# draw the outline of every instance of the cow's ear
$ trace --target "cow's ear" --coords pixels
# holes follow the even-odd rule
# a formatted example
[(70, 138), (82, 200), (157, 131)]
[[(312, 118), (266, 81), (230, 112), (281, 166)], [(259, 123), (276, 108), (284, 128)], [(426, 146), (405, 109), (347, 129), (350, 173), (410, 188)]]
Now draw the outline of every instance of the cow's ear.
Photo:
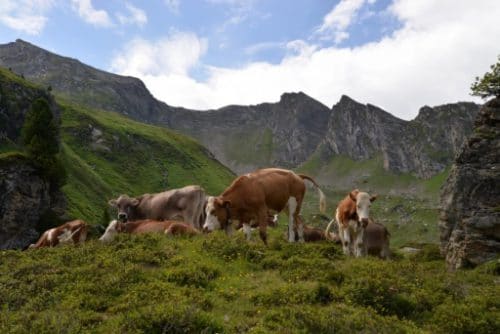
[(360, 190), (356, 189), (354, 190), (349, 193), (349, 197), (355, 202), (356, 202), (356, 198), (359, 192), (359, 191)]
[(130, 204), (131, 202), (131, 205), (135, 207), (136, 206), (138, 205), (140, 201), (136, 198), (132, 198)]
[(111, 199), (113, 200), (109, 200), (108, 203), (111, 207), (116, 207), (117, 205), (117, 203), (116, 199)]
[(377, 199), (378, 195), (379, 194), (376, 194), (370, 197), (370, 202), (373, 202)]

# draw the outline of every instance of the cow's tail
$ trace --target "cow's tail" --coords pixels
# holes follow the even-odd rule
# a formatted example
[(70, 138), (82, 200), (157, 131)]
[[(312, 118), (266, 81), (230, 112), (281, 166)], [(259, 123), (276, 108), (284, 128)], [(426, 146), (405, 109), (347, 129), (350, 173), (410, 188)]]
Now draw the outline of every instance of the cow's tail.
[(326, 197), (321, 189), (314, 179), (306, 175), (302, 174), (296, 174), (304, 180), (307, 180), (311, 182), (316, 188), (318, 192), (319, 196), (319, 204), (320, 212), (323, 213), (326, 211)]
[(333, 242), (333, 238), (330, 233), (331, 232), (329, 232), (331, 228), (333, 223), (335, 222), (335, 218), (333, 218), (329, 223), (326, 228), (324, 233), (325, 237), (328, 240), (332, 240)]

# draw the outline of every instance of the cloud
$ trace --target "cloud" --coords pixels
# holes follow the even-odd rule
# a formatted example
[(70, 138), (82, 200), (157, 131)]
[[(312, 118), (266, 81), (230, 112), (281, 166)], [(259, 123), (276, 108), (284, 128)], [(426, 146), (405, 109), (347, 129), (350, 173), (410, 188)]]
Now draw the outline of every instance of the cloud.
[(141, 9), (136, 7), (129, 3), (126, 3), (125, 6), (128, 12), (128, 15), (124, 15), (120, 13), (116, 15), (118, 20), (122, 25), (131, 24), (135, 24), (139, 26), (140, 27), (144, 26), (147, 22), (148, 20), (147, 16), (144, 10)]
[[(362, 8), (366, 1), (364, 0), (341, 0), (323, 19), (322, 25), (316, 30), (316, 34), (322, 37), (322, 39), (329, 39), (333, 37), (335, 44), (338, 44), (349, 37), (349, 35), (346, 30), (350, 26), (358, 12)], [(368, 2), (373, 3), (373, 0)]]
[(11, 29), (32, 35), (37, 35), (41, 33), (45, 26), (48, 19), (45, 14), (54, 6), (54, 0), (2, 0), (0, 3), (0, 22)]
[(84, 21), (97, 27), (112, 27), (113, 23), (107, 11), (103, 10), (102, 9), (98, 10), (94, 8), (91, 0), (72, 0), (73, 8)]
[[(333, 47), (323, 47), (300, 40), (288, 42), (286, 55), (277, 65), (259, 61), (237, 68), (216, 67), (201, 63), (208, 43), (194, 34), (182, 33), (182, 42), (175, 42), (175, 34), (164, 41), (152, 42), (142, 40), (142, 47), (128, 46), (114, 59), (112, 69), (119, 73), (133, 75), (141, 78), (156, 97), (170, 104), (199, 109), (217, 108), (229, 104), (252, 104), (277, 101), (283, 92), (302, 91), (331, 107), (344, 93), (360, 101), (375, 104), (400, 117), (411, 120), (416, 114), (419, 107), (425, 104), (435, 105), (463, 100), (471, 100), (469, 87), (475, 76), (483, 74), (496, 59), (500, 42), (500, 1), (479, 0), (473, 2), (466, 0), (395, 0), (387, 11), (402, 23), (398, 30), (378, 41), (351, 48)], [(199, 81), (190, 76), (189, 70), (196, 67), (204, 69), (207, 75), (205, 80)], [(173, 60), (163, 60), (169, 57)]]
[(164, 0), (164, 2), (167, 7), (172, 13), (177, 14), (179, 13), (180, 4), (180, 0)]
[(111, 65), (111, 70), (129, 75), (142, 76), (146, 75), (155, 76), (188, 76), (190, 71), (199, 61), (201, 57), (207, 50), (207, 40), (199, 37), (192, 33), (174, 31), (167, 38), (152, 42), (138, 38), (131, 41), (115, 57)]

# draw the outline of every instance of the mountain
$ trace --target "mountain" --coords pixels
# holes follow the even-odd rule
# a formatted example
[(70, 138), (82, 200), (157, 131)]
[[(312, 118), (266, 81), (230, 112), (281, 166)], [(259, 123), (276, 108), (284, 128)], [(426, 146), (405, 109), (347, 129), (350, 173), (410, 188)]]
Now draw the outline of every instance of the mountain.
[(327, 184), (334, 185), (335, 181), (328, 171), (328, 165), (337, 164), (339, 159), (349, 159), (354, 166), (359, 162), (376, 161), (384, 170), (394, 174), (412, 174), (420, 178), (429, 178), (445, 170), (471, 130), (478, 106), (472, 103), (458, 103), (435, 107), (423, 107), (413, 121), (401, 120), (373, 105), (363, 105), (344, 95), (331, 109), (303, 93), (284, 93), (278, 103), (265, 103), (249, 106), (229, 106), (214, 110), (200, 111), (170, 106), (155, 99), (139, 79), (121, 76), (95, 69), (76, 60), (54, 54), (21, 40), (16, 42), (0, 45), (0, 66), (7, 67), (29, 79), (52, 88), (58, 96), (63, 96), (74, 103), (120, 113), (138, 121), (164, 126), (196, 138), (213, 153), (216, 158), (235, 172), (242, 173), (258, 168), (272, 165), (290, 168), (313, 168)]
[[(192, 184), (202, 185), (209, 194), (220, 193), (234, 177), (233, 173), (214, 158), (207, 149), (191, 138), (165, 128), (141, 123), (114, 112), (105, 112), (95, 109), (72, 104), (60, 98), (55, 99), (47, 90), (27, 81), (7, 70), (0, 68), (0, 118), (4, 120), (0, 124), (0, 248), (23, 247), (42, 231), (58, 223), (58, 218), (65, 220), (80, 218), (95, 226), (109, 221), (107, 200), (124, 192), (131, 195), (156, 192)], [(49, 99), (52, 112), (61, 120), (61, 147), (60, 158), (68, 174), (67, 181), (61, 192), (52, 193), (49, 184), (41, 178), (38, 170), (22, 152), (23, 148), (20, 143), (20, 130), (27, 111), (33, 101), (40, 97)]]

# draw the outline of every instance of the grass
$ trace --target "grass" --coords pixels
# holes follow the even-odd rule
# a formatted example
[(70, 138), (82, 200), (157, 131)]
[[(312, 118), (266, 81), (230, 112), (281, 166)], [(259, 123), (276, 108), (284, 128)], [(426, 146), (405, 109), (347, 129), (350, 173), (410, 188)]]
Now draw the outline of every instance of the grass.
[(169, 239), (161, 235), (122, 236), (107, 246), (94, 239), (83, 245), (23, 252), (15, 251), (0, 251), (0, 308), (0, 331), (6, 333), (43, 332), (60, 333), (86, 332), (99, 333), (121, 332), (136, 333), (186, 333), (270, 333), (356, 333), (494, 333), (500, 330), (499, 309), (498, 262), (493, 262), (470, 271), (448, 272), (436, 249), (432, 247), (425, 256), (399, 257), (389, 262), (370, 258), (359, 259), (345, 258), (337, 246), (327, 242), (312, 244), (289, 244), (283, 240), (279, 228), (271, 231), (270, 245), (267, 249), (260, 241), (247, 243), (240, 234), (230, 237), (219, 233), (187, 239)]

